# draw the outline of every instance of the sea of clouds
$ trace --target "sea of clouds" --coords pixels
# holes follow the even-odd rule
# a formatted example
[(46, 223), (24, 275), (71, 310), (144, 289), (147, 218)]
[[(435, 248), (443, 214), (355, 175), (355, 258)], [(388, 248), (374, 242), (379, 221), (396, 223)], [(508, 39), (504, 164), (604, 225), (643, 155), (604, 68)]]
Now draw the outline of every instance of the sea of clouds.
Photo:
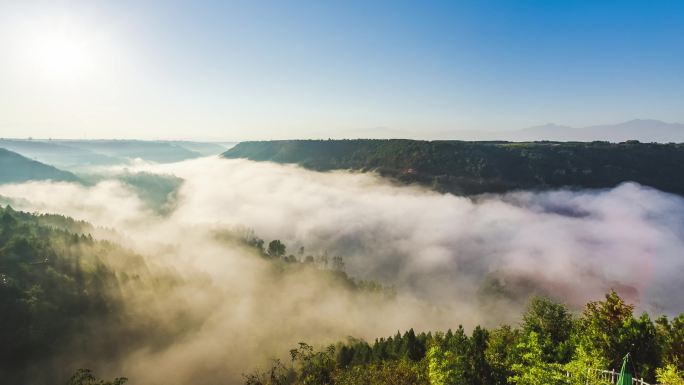
[[(600, 299), (609, 289), (615, 289), (641, 310), (672, 315), (684, 312), (684, 279), (684, 199), (630, 182), (607, 190), (562, 190), (462, 197), (437, 193), (417, 186), (398, 186), (374, 174), (342, 172), (312, 172), (295, 166), (211, 157), (164, 165), (138, 165), (125, 171), (177, 176), (184, 180), (178, 191), (169, 195), (169, 211), (161, 214), (142, 200), (136, 190), (111, 177), (91, 186), (70, 183), (38, 182), (0, 186), (0, 195), (12, 200), (17, 209), (64, 214), (115, 230), (120, 242), (160, 264), (208, 276), (213, 288), (191, 284), (168, 297), (168, 306), (191, 306), (203, 319), (200, 327), (163, 350), (141, 349), (110, 369), (142, 383), (238, 383), (242, 374), (269, 357), (281, 354), (301, 340), (325, 344), (351, 336), (367, 338), (386, 336), (411, 327), (421, 330), (515, 323), (530, 294), (548, 295), (578, 310), (588, 301)], [(379, 301), (338, 288), (310, 271), (278, 278), (266, 262), (240, 247), (227, 247), (213, 237), (217, 229), (248, 227), (264, 240), (281, 239), (294, 255), (303, 245), (305, 253), (344, 257), (347, 272), (355, 278), (376, 280), (397, 290), (397, 298)]]

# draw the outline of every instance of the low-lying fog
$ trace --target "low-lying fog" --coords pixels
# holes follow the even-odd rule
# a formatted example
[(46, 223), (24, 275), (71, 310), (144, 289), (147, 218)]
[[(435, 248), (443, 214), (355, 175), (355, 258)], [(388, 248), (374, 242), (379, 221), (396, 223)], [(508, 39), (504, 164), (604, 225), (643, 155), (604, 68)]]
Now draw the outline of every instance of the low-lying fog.
[[(192, 383), (239, 382), (241, 373), (275, 355), (281, 355), (300, 340), (317, 343), (333, 342), (349, 336), (375, 338), (413, 327), (418, 330), (455, 328), (459, 323), (469, 328), (478, 323), (488, 326), (516, 322), (522, 305), (531, 293), (544, 293), (578, 308), (614, 288), (642, 310), (670, 314), (684, 312), (684, 257), (684, 199), (634, 184), (625, 184), (609, 190), (581, 191), (524, 192), (468, 198), (439, 194), (420, 187), (397, 186), (375, 175), (343, 172), (319, 173), (290, 166), (210, 157), (166, 165), (140, 165), (125, 171), (173, 175), (184, 180), (163, 211), (149, 205), (133, 187), (111, 177), (89, 187), (77, 184), (40, 182), (0, 186), (0, 195), (12, 199), (15, 209), (59, 213), (116, 230), (127, 245), (158, 263), (182, 271), (199, 272), (210, 279), (214, 289), (204, 290), (202, 285), (190, 285), (168, 297), (166, 306), (190, 306), (203, 320), (201, 327), (164, 349), (142, 349), (123, 362), (107, 366), (112, 373), (130, 377), (136, 383)], [(281, 239), (295, 256), (302, 245), (308, 253), (343, 256), (348, 274), (358, 279), (373, 279), (395, 287), (399, 296), (389, 300), (368, 299), (332, 287), (309, 272), (274, 281), (265, 261), (239, 248), (231, 249), (215, 240), (214, 230), (236, 226), (249, 227), (264, 240)]]

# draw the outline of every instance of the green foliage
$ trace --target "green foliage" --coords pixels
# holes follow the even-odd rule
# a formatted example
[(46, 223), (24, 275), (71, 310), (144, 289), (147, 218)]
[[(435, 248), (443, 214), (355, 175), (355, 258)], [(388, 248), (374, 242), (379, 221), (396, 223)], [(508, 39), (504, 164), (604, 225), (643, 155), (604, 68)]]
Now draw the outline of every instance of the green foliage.
[(564, 365), (564, 369), (570, 374), (569, 380), (572, 385), (584, 385), (588, 384), (599, 385), (609, 385), (610, 383), (602, 377), (600, 375), (599, 371), (594, 369), (610, 368), (607, 362), (603, 357), (592, 355), (586, 351), (585, 351), (583, 346), (577, 346), (572, 360)]
[(482, 385), (491, 383), (491, 371), (490, 364), (486, 358), (486, 352), (488, 345), (488, 332), (479, 326), (474, 329), (471, 338), (467, 337), (462, 327), (459, 327), (455, 333), (449, 331), (444, 335), (437, 333), (431, 342), (426, 359), (428, 363), (428, 374), (431, 384), (465, 384)]
[[(92, 230), (90, 224), (55, 215), (35, 215), (0, 207), (0, 383), (44, 383), (48, 380), (62, 382), (73, 370), (54, 358), (68, 354), (75, 360), (86, 360), (93, 356), (101, 360), (113, 360), (143, 344), (164, 343), (175, 334), (165, 327), (150, 328), (129, 317), (123, 298), (123, 292), (134, 290), (151, 276), (142, 257), (109, 242), (95, 240), (90, 234), (83, 232)], [(170, 273), (154, 276), (154, 283), (161, 285), (157, 293), (163, 296), (164, 287), (174, 287), (180, 278)], [(82, 372), (84, 380), (88, 378), (88, 372)], [(176, 328), (188, 328), (187, 324), (180, 325)]]
[(648, 315), (644, 313), (638, 318), (630, 317), (624, 325), (624, 334), (621, 343), (630, 354), (630, 359), (636, 370), (635, 376), (651, 379), (655, 378), (655, 369), (661, 365), (661, 348), (658, 344), (656, 328)]
[(606, 295), (605, 301), (592, 302), (587, 305), (579, 324), (580, 329), (578, 335), (579, 345), (588, 356), (602, 358), (610, 368), (620, 368), (621, 360), (627, 353), (631, 353), (632, 362), (637, 371), (634, 376), (652, 380), (655, 374), (655, 370), (660, 364), (661, 351), (655, 326), (646, 313), (638, 318), (634, 318), (633, 313), (634, 306), (628, 304), (613, 291)]
[(520, 353), (520, 363), (516, 363), (512, 365), (513, 376), (509, 378), (509, 382), (519, 385), (558, 385), (567, 383), (567, 378), (561, 364), (555, 363), (549, 363), (544, 360), (544, 354), (540, 340), (536, 332), (530, 332), (522, 342), (517, 346)]
[[(118, 300), (105, 294), (109, 287), (116, 286), (116, 276), (108, 267), (92, 256), (96, 254), (111, 254), (116, 252), (109, 244), (96, 242), (88, 235), (67, 232), (56, 227), (74, 228), (78, 224), (66, 220), (60, 221), (58, 217), (36, 216), (17, 212), (8, 207), (0, 210), (0, 272), (2, 279), (0, 286), (0, 330), (11, 330), (13, 333), (0, 333), (0, 371), (15, 369), (23, 363), (48, 355), (82, 327), (86, 319), (98, 318), (105, 314), (117, 311), (121, 304)], [(46, 222), (51, 222), (55, 227), (42, 226)], [(81, 317), (75, 318), (74, 313)]]
[(242, 142), (224, 153), (224, 157), (297, 164), (315, 170), (350, 169), (364, 171), (373, 170), (405, 183), (419, 183), (437, 190), (467, 195), (485, 193), (503, 192), (518, 189), (535, 189), (571, 186), (587, 188), (600, 188), (613, 187), (623, 182), (632, 181), (684, 196), (684, 179), (670, 177), (678, 174), (684, 166), (684, 144), (665, 144), (628, 142), (615, 144), (606, 142), (535, 142), (529, 143), (397, 140), (360, 140), (301, 140), (254, 142)]
[[(63, 355), (84, 366), (93, 366), (93, 356), (99, 362), (110, 360), (115, 361), (140, 348), (161, 348), (201, 326), (206, 319), (185, 309), (157, 311), (155, 298), (145, 303), (146, 317), (136, 317), (140, 310), (124, 295), (134, 293), (135, 300), (141, 297), (139, 289), (144, 288), (144, 295), (162, 296), (177, 289), (179, 284), (205, 285), (202, 279), (184, 280), (171, 270), (150, 270), (144, 258), (115, 244), (94, 239), (88, 232), (93, 230), (91, 225), (62, 216), (30, 214), (0, 207), (0, 383), (44, 383), (48, 381), (64, 382), (73, 369), (64, 365)], [(273, 269), (275, 279), (295, 272), (309, 270), (336, 287), (380, 300), (390, 297), (391, 290), (371, 281), (355, 281), (342, 270), (342, 258), (333, 258), (333, 264), (328, 268), (316, 263), (310, 264), (284, 257), (274, 258), (267, 256), (261, 240), (248, 230), (215, 233), (217, 239), (250, 248), (266, 259)], [(418, 358), (424, 354), (422, 341), (411, 330), (397, 352), (402, 357)], [(254, 384), (260, 381), (282, 382), (281, 371), (275, 369), (265, 376), (255, 371), (250, 379)], [(316, 363), (300, 351), (296, 358), (298, 365)], [(283, 254), (286, 246), (278, 240), (271, 249)], [(332, 354), (332, 370), (336, 367), (337, 354)], [(84, 371), (83, 378), (89, 378)]]
[(277, 258), (279, 258), (285, 255), (286, 251), (286, 246), (279, 240), (272, 240), (268, 245), (267, 254), (272, 257)]
[(561, 304), (553, 302), (549, 299), (545, 298), (533, 298), (529, 303), (527, 311), (523, 316), (522, 332), (527, 335), (533, 332), (537, 334), (541, 347), (544, 360), (548, 362), (554, 362), (565, 363), (569, 361), (572, 355), (574, 348), (570, 339), (573, 329), (573, 321), (569, 312), (565, 306)]
[(360, 292), (374, 296), (379, 299), (393, 299), (396, 295), (394, 288), (385, 286), (375, 281), (369, 280), (359, 280), (351, 278), (344, 270), (345, 266), (344, 259), (340, 256), (334, 256), (329, 265), (327, 252), (317, 256), (309, 255), (304, 258), (304, 247), (299, 247), (299, 258), (291, 254), (285, 256), (287, 248), (283, 242), (277, 239), (269, 242), (268, 249), (264, 249), (264, 240), (256, 236), (253, 230), (240, 227), (213, 232), (215, 239), (225, 242), (230, 245), (247, 247), (257, 254), (271, 262), (276, 270), (284, 273), (312, 269), (316, 270), (318, 274), (330, 279), (332, 283), (338, 284), (352, 291)]
[(457, 384), (459, 377), (458, 369), (453, 352), (441, 348), (438, 344), (434, 344), (429, 348), (427, 353), (428, 371), (428, 377), (431, 385), (444, 385)]
[[(319, 351), (304, 342), (291, 352), (292, 365), (288, 368), (276, 360), (270, 369), (246, 375), (245, 382), (250, 385), (321, 384), (457, 384), (461, 385), (548, 384), (602, 384), (597, 372), (589, 369), (618, 369), (623, 356), (629, 352), (632, 358), (631, 374), (652, 383), (657, 377), (664, 383), (680, 384), (684, 354), (684, 313), (674, 318), (660, 317), (654, 323), (646, 313), (635, 318), (632, 305), (611, 291), (604, 300), (588, 303), (580, 318), (574, 319), (565, 306), (542, 298), (532, 299), (518, 329), (505, 325), (493, 330), (475, 327), (469, 336), (461, 325), (453, 331), (430, 333), (408, 330), (370, 343), (354, 338)], [(162, 346), (180, 334), (179, 330), (160, 330), (136, 323), (126, 315), (121, 292), (136, 289), (141, 280), (151, 280), (163, 294), (164, 287), (173, 288), (180, 278), (172, 274), (151, 277), (143, 258), (108, 242), (98, 241), (87, 233), (93, 228), (86, 223), (55, 215), (34, 215), (0, 207), (0, 381), (10, 383), (27, 383), (36, 362), (45, 362), (59, 353), (79, 351), (84, 357), (95, 354), (99, 359), (116, 358), (142, 346)], [(285, 255), (286, 245), (275, 239), (265, 251), (264, 242), (249, 231), (216, 234), (218, 238), (255, 249), (277, 273), (311, 268), (334, 283), (353, 290), (383, 293), (385, 289), (375, 282), (354, 281), (341, 270), (341, 258), (332, 257), (333, 264), (322, 263), (328, 254), (319, 255), (310, 262)], [(89, 370), (79, 370), (69, 384), (121, 385), (125, 378), (107, 382), (97, 379)], [(192, 314), (174, 315), (178, 329), (192, 330)], [(52, 367), (45, 373), (56, 373), (61, 383), (74, 368)]]
[(520, 336), (520, 331), (512, 328), (508, 325), (504, 325), (499, 328), (494, 330), (489, 333), (489, 339), (487, 348), (485, 352), (485, 356), (490, 368), (491, 384), (506, 384), (508, 378), (513, 375), (511, 370), (512, 366), (517, 360), (518, 354), (517, 347)]
[(590, 355), (605, 358), (609, 366), (615, 368), (620, 366), (622, 357), (627, 353), (626, 348), (623, 344), (625, 324), (632, 316), (633, 306), (628, 304), (613, 291), (606, 295), (605, 301), (590, 302), (586, 307), (580, 322), (579, 344)]
[(471, 379), (470, 383), (477, 385), (489, 385), (491, 382), (491, 366), (486, 358), (486, 353), (489, 341), (489, 334), (487, 330), (478, 326), (473, 331), (470, 340), (468, 356), (471, 373)]
[(656, 377), (659, 384), (664, 385), (684, 385), (684, 375), (676, 366), (672, 364), (668, 364), (663, 368), (658, 368), (656, 371)]
[(684, 314), (681, 314), (670, 322), (666, 316), (659, 317), (656, 321), (656, 329), (658, 344), (662, 350), (662, 355), (663, 363), (667, 365), (674, 365), (680, 372), (684, 371)]
[[(679, 385), (675, 380), (681, 373), (677, 366), (684, 357), (681, 353), (681, 315), (672, 321), (662, 317), (655, 323), (645, 314), (637, 318), (633, 316), (633, 308), (614, 292), (609, 292), (603, 301), (590, 302), (579, 319), (574, 319), (565, 306), (543, 298), (532, 298), (519, 329), (504, 325), (492, 331), (476, 326), (469, 337), (461, 325), (454, 331), (430, 333), (409, 331), (385, 338), (378, 338), (371, 344), (359, 339), (352, 339), (321, 351), (303, 343), (293, 351), (298, 379), (292, 384), (396, 384), (413, 383), (437, 385), (567, 385), (609, 385), (608, 380), (601, 375), (601, 370), (620, 369), (622, 358), (628, 351), (632, 358), (628, 372), (651, 383), (655, 382), (657, 375)], [(658, 365), (660, 361), (667, 362), (663, 368)]]
[(98, 378), (93, 374), (91, 370), (87, 369), (78, 369), (72, 376), (67, 383), (67, 385), (122, 385), (127, 382), (127, 378), (122, 377), (113, 379), (112, 381), (106, 381)]
[(394, 337), (376, 339), (372, 346), (364, 341), (355, 339), (350, 340), (347, 344), (342, 344), (337, 347), (337, 365), (342, 368), (373, 363), (379, 363), (387, 361), (404, 360), (412, 362), (417, 362), (423, 359), (426, 353), (427, 343), (432, 338), (424, 333), (416, 335), (412, 328), (402, 335), (398, 332)]
[(422, 369), (420, 365), (403, 360), (398, 360), (360, 366), (355, 366), (348, 370), (337, 370), (334, 375), (334, 383), (337, 385), (357, 385), (361, 384), (368, 385), (385, 385), (389, 384), (396, 385), (428, 385), (429, 383), (425, 377)]
[(335, 368), (335, 346), (330, 346), (322, 351), (315, 351), (312, 346), (302, 342), (298, 348), (290, 351), (292, 361), (297, 364), (299, 368), (297, 378), (297, 383), (304, 385), (321, 385), (333, 383), (333, 372)]

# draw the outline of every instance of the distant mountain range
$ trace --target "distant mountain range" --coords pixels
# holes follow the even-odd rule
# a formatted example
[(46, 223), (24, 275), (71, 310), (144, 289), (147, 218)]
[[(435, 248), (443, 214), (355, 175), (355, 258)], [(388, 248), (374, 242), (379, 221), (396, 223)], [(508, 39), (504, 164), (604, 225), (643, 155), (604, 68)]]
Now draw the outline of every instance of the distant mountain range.
[(27, 158), (14, 152), (0, 148), (0, 183), (19, 183), (34, 180), (43, 180), (66, 181), (74, 182), (80, 179), (73, 174), (56, 168)]
[(496, 140), (519, 141), (598, 141), (621, 142), (632, 140), (637, 140), (641, 142), (653, 142), (666, 143), (673, 142), (680, 143), (684, 142), (684, 124), (678, 123), (667, 123), (659, 120), (637, 119), (617, 124), (607, 125), (599, 125), (577, 128), (553, 124), (549, 124), (511, 131), (503, 131), (493, 132), (469, 130), (465, 131), (454, 131), (440, 135), (440, 139), (469, 140)]

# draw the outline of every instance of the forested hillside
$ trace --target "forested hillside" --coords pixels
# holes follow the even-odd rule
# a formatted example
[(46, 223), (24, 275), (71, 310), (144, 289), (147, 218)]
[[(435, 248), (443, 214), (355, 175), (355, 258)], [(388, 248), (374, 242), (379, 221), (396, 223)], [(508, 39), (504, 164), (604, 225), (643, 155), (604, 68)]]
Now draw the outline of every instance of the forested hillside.
[(200, 157), (199, 153), (188, 149), (179, 144), (173, 142), (157, 141), (127, 140), (58, 140), (59, 144), (86, 150), (118, 159), (133, 158), (138, 158), (160, 163), (173, 162)]
[(288, 141), (243, 142), (222, 154), (226, 158), (244, 158), (257, 161), (271, 161), (279, 163), (294, 163), (313, 170), (323, 171), (341, 169), (375, 171), (405, 183), (415, 182), (442, 191), (465, 195), (503, 192), (518, 189), (541, 189), (565, 187), (584, 188), (605, 188), (615, 186), (623, 182), (632, 181), (668, 192), (684, 195), (684, 180), (676, 177), (684, 167), (684, 145), (629, 142), (619, 143), (597, 142), (534, 142), (524, 143), (502, 142), (423, 141), (405, 140), (294, 140)]
[(60, 170), (56, 168), (27, 158), (23, 156), (0, 147), (0, 183), (16, 183), (34, 180), (74, 181), (78, 181), (78, 178), (72, 173)]
[[(137, 344), (142, 335), (157, 335), (158, 330), (145, 332), (143, 327), (127, 318), (123, 301), (123, 290), (133, 288), (145, 279), (147, 269), (141, 257), (112, 243), (95, 240), (89, 233), (93, 228), (86, 223), (55, 215), (34, 215), (0, 207), (0, 378), (9, 383), (23, 383), (59, 378), (77, 368), (71, 367), (91, 354), (113, 359)], [(60, 363), (59, 357), (68, 357), (68, 364)], [(125, 265), (128, 270), (119, 269)]]
[[(91, 234), (96, 230), (89, 223), (58, 215), (31, 214), (0, 206), (0, 383), (23, 384), (62, 383), (79, 368), (117, 364), (139, 350), (162, 350), (200, 330), (215, 307), (215, 299), (222, 295), (203, 274), (192, 271), (178, 271), (172, 267), (151, 265), (145, 257), (115, 243), (94, 238)], [(300, 277), (316, 277), (343, 292), (355, 293), (379, 300), (392, 299), (395, 292), (374, 282), (351, 279), (344, 271), (344, 262), (339, 256), (305, 255), (302, 247), (294, 254), (288, 253), (286, 245), (277, 239), (267, 243), (248, 230), (228, 229), (215, 232), (214, 237), (229, 250), (243, 249), (247, 257), (253, 256), (267, 264), (271, 283), (283, 282)], [(73, 384), (90, 384), (91, 372), (79, 371)], [(189, 300), (186, 296), (187, 291), (202, 293), (203, 297)]]
[(641, 378), (650, 383), (677, 385), (683, 383), (684, 361), (684, 313), (671, 320), (662, 315), (654, 321), (647, 314), (635, 315), (633, 306), (628, 304), (614, 292), (609, 292), (603, 301), (589, 302), (580, 316), (575, 316), (563, 305), (544, 298), (534, 298), (530, 303), (519, 327), (504, 325), (490, 331), (478, 325), (469, 335), (461, 326), (446, 332), (415, 333), (413, 329), (369, 343), (354, 338), (317, 350), (303, 342), (290, 352), (291, 362), (283, 363), (277, 359), (267, 370), (257, 369), (245, 375), (245, 385), (326, 384), (460, 385), (536, 385), (605, 384), (593, 369), (620, 369), (623, 356), (630, 354), (627, 371), (637, 378)]

